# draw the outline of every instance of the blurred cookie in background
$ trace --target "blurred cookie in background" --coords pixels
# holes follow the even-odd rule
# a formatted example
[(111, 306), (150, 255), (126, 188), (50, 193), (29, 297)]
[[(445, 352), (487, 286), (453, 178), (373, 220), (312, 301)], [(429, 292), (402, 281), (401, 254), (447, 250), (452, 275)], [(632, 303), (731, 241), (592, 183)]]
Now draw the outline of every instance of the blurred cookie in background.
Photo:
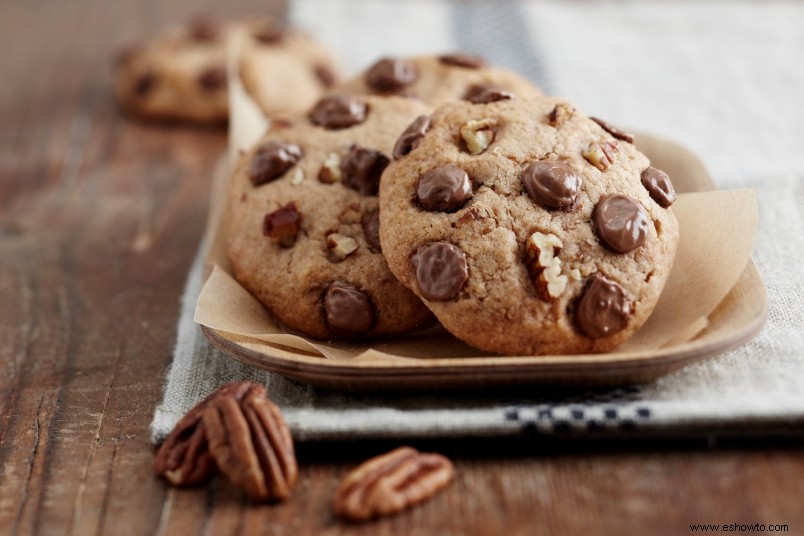
[(206, 124), (223, 124), (228, 120), (229, 104), (227, 57), (234, 42), (239, 44), (240, 70), (246, 90), (267, 115), (282, 112), (303, 111), (317, 100), (325, 89), (337, 82), (340, 70), (331, 55), (311, 38), (268, 18), (223, 23), (200, 17), (191, 22), (168, 30), (155, 38), (126, 49), (116, 60), (114, 82), (117, 99), (124, 110), (137, 117), (154, 120), (169, 120)]
[(346, 91), (356, 93), (405, 96), (418, 99), (432, 106), (438, 106), (456, 100), (468, 100), (475, 103), (484, 103), (515, 98), (530, 98), (542, 96), (542, 91), (522, 76), (506, 69), (489, 65), (482, 57), (466, 54), (449, 54), (407, 57), (383, 57), (351, 80), (336, 88), (336, 91)]

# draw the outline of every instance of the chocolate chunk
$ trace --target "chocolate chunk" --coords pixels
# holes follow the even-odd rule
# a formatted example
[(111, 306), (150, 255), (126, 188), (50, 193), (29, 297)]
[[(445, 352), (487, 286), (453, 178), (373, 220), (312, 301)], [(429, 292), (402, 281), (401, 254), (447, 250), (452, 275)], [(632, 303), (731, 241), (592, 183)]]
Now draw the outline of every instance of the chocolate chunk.
[(285, 35), (285, 30), (281, 24), (269, 21), (265, 21), (256, 28), (253, 32), (254, 38), (258, 41), (265, 44), (273, 44), (282, 40)]
[(605, 121), (601, 119), (594, 117), (589, 118), (598, 124), (598, 125), (615, 138), (633, 144), (634, 140), (634, 136), (631, 134), (618, 129)]
[(367, 332), (374, 326), (375, 316), (373, 305), (367, 295), (351, 284), (340, 281), (336, 281), (330, 284), (324, 298), (325, 318), (327, 325), (337, 334), (359, 334)]
[(189, 35), (192, 40), (199, 42), (211, 42), (217, 40), (219, 33), (218, 25), (211, 20), (206, 18), (196, 18), (191, 24), (189, 30)]
[(384, 58), (373, 65), (367, 72), (365, 76), (366, 83), (372, 88), (381, 92), (395, 92), (400, 90), (407, 86), (416, 80), (417, 76), (416, 70), (413, 63), (406, 60), (391, 58)]
[(642, 245), (646, 239), (650, 220), (641, 205), (636, 201), (624, 195), (612, 195), (601, 200), (595, 208), (594, 219), (598, 234), (604, 245), (613, 251), (620, 253), (627, 253)]
[(379, 212), (376, 210), (363, 214), (361, 223), (364, 234), (370, 250), (373, 253), (381, 253), (381, 247), (379, 233), (380, 220), (379, 219)]
[(643, 171), (641, 175), (641, 181), (653, 200), (663, 208), (668, 208), (676, 200), (677, 196), (672, 183), (668, 175), (664, 172), (651, 166)]
[(250, 165), (249, 176), (251, 181), (254, 186), (258, 186), (274, 180), (280, 177), (300, 160), (303, 154), (301, 149), (298, 145), (275, 141), (269, 141), (259, 147), (256, 151)]
[(451, 299), (458, 295), (468, 277), (468, 273), (465, 255), (459, 248), (446, 242), (436, 242), (420, 248), (412, 260), (415, 271), (417, 287), (421, 295), (427, 300), (443, 301)]
[(342, 182), (347, 186), (357, 191), (363, 195), (377, 195), (379, 187), (380, 177), (390, 161), (384, 154), (378, 151), (360, 147), (352, 146), (349, 151), (343, 158), (341, 164)]
[(571, 168), (563, 163), (552, 161), (537, 161), (529, 164), (522, 174), (521, 179), (525, 189), (533, 200), (544, 207), (552, 209), (566, 209), (574, 204), (582, 183), (581, 177)]
[(461, 208), (467, 200), (473, 197), (472, 185), (468, 175), (463, 169), (452, 165), (442, 165), (429, 170), (420, 178), (417, 188), (417, 203), (426, 210), (431, 211), (453, 212)]
[(155, 73), (148, 71), (149, 72), (142, 73), (136, 80), (134, 84), (134, 92), (139, 97), (143, 97), (152, 92), (157, 83), (158, 79), (157, 75)]
[(295, 243), (300, 228), (301, 216), (298, 210), (295, 202), (290, 202), (285, 206), (265, 215), (263, 223), (263, 235), (271, 238), (273, 242), (282, 247), (292, 247)]
[(328, 65), (319, 64), (314, 67), (314, 74), (324, 87), (328, 88), (333, 86), (337, 79), (335, 72)]
[(476, 84), (469, 87), (464, 95), (464, 99), (474, 104), (483, 104), (495, 102), (503, 100), (508, 100), (516, 98), (514, 94), (500, 87), (496, 86)]
[(408, 154), (417, 147), (420, 141), (429, 130), (431, 126), (431, 119), (427, 116), (422, 115), (416, 118), (406, 129), (401, 135), (394, 146), (393, 153), (394, 159), (398, 159)]
[(328, 129), (340, 129), (349, 127), (363, 122), (366, 118), (368, 110), (366, 102), (360, 97), (355, 95), (341, 94), (322, 98), (313, 108), (309, 114), (310, 120), (315, 124)]
[(595, 339), (613, 335), (623, 330), (626, 326), (632, 310), (631, 303), (620, 285), (599, 274), (593, 274), (589, 279), (576, 308), (575, 318), (578, 326), (585, 335)]
[(440, 62), (447, 65), (473, 69), (478, 69), (486, 66), (487, 64), (486, 60), (479, 56), (461, 53), (457, 53), (453, 54), (443, 55), (439, 57)]
[(227, 86), (227, 80), (226, 71), (224, 66), (215, 66), (207, 69), (202, 72), (199, 77), (198, 80), (199, 85), (205, 90), (210, 91), (214, 91), (222, 89)]

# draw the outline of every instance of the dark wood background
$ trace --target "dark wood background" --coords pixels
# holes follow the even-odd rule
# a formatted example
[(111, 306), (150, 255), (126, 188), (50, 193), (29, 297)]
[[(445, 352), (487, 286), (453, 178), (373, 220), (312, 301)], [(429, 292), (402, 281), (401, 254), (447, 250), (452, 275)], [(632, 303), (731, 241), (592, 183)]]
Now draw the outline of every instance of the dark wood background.
[(800, 440), (741, 441), (713, 447), (699, 441), (556, 443), (535, 439), (431, 442), (422, 446), (444, 452), (456, 459), (457, 481), (433, 501), (396, 517), (361, 526), (346, 526), (331, 517), (329, 502), (340, 477), (357, 462), (395, 444), (307, 445), (300, 448), (301, 480), (292, 498), (282, 505), (253, 506), (223, 481), (193, 492), (172, 490), (153, 476), (148, 427), (172, 352), (182, 284), (204, 228), (211, 169), (225, 146), (225, 134), (215, 130), (141, 124), (120, 116), (110, 93), (110, 65), (115, 49), (200, 12), (233, 15), (282, 10), (281, 0), (224, 2), (179, 0), (5, 0), (0, 3), (0, 379), (0, 534), (398, 534), (687, 534), (691, 523), (787, 523), (791, 534), (804, 534), (804, 453)]

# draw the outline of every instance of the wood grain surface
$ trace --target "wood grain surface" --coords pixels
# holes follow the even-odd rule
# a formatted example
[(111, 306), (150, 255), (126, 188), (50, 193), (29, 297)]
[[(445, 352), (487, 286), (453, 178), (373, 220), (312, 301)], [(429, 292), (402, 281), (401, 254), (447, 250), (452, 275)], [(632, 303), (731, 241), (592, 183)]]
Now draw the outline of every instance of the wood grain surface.
[(396, 445), (377, 443), (305, 445), (300, 449), (301, 479), (292, 499), (281, 505), (253, 506), (222, 480), (200, 490), (176, 491), (154, 478), (148, 427), (174, 343), (181, 288), (203, 230), (212, 166), (225, 148), (225, 134), (212, 130), (148, 125), (124, 118), (110, 96), (110, 63), (116, 48), (199, 12), (241, 14), (283, 9), (280, 1), (100, 0), (3, 0), (0, 4), (0, 524), (0, 534), (210, 535), (215, 534), (506, 534), (688, 534), (690, 523), (741, 523), (788, 524), (790, 534), (804, 534), (804, 453), (800, 439), (741, 441), (729, 445), (664, 441), (599, 443), (549, 442), (540, 439), (431, 442), (421, 446), (448, 454), (456, 460), (457, 481), (434, 500), (400, 516), (361, 526), (344, 525), (331, 517), (329, 502), (340, 477), (360, 460)]

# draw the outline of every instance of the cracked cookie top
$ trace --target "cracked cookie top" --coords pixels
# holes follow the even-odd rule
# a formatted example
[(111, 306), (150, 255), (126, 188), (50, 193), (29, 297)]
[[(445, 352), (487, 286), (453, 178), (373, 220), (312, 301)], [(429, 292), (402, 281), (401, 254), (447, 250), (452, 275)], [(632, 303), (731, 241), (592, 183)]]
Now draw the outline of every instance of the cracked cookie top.
[(317, 338), (350, 338), (403, 333), (433, 323), (432, 315), (415, 295), (399, 283), (387, 267), (379, 242), (378, 191), (380, 176), (389, 163), (399, 134), (417, 117), (428, 114), (430, 109), (420, 102), (405, 98), (341, 94), (322, 98), (306, 115), (275, 119), (263, 139), (240, 160), (230, 180), (228, 250), (237, 280), (273, 313), (287, 327)]
[(634, 333), (650, 315), (670, 272), (678, 240), (678, 225), (670, 207), (675, 196), (670, 179), (635, 148), (632, 137), (601, 120), (589, 118), (565, 101), (548, 97), (533, 99), (508, 99), (486, 102), (456, 102), (442, 106), (429, 117), (417, 119), (399, 139), (402, 147), (383, 175), (380, 188), (380, 239), (389, 266), (400, 281), (423, 299), (445, 327), (457, 337), (481, 349), (508, 354), (584, 353), (608, 351)]

